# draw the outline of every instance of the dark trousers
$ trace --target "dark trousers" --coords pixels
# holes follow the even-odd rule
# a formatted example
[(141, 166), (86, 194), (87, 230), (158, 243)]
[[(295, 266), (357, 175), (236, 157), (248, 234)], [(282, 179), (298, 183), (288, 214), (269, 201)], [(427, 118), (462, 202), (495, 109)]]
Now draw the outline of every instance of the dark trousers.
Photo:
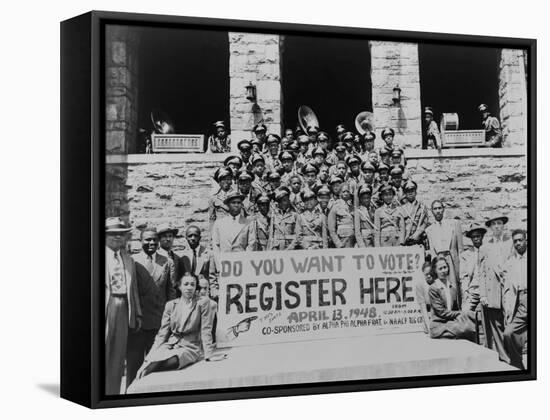
[(504, 330), (504, 315), (502, 309), (483, 307), (481, 309), (483, 313), (484, 327), (486, 346), (490, 349), (497, 351), (500, 360), (509, 363), (509, 359), (508, 354), (505, 348), (503, 336)]
[(126, 381), (127, 387), (132, 383), (136, 376), (137, 372), (143, 363), (145, 357), (151, 348), (158, 330), (142, 330), (137, 332), (132, 332), (128, 335), (126, 375)]
[(510, 364), (520, 369), (524, 369), (522, 357), (522, 351), (527, 339), (527, 295), (525, 292), (521, 292), (518, 296), (517, 309), (512, 319), (505, 328), (504, 335), (504, 343), (510, 359)]

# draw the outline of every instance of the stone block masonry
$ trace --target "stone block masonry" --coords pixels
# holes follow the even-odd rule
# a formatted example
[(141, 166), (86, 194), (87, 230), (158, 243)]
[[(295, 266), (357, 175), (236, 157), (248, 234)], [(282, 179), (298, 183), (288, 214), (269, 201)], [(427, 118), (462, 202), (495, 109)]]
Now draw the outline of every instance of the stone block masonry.
[[(236, 152), (236, 145), (240, 140), (253, 138), (252, 127), (262, 119), (267, 126), (270, 133), (281, 134), (282, 107), (280, 39), (279, 35), (241, 33), (229, 32), (230, 61), (229, 67), (230, 87), (230, 104), (232, 147)], [(246, 98), (246, 86), (250, 83), (256, 86), (257, 100), (254, 102)]]

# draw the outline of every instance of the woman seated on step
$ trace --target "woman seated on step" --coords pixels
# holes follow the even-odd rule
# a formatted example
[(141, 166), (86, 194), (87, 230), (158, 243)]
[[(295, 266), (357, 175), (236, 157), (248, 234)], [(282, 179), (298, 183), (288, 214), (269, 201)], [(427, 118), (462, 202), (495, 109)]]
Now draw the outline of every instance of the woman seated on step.
[(212, 325), (215, 315), (215, 311), (208, 297), (200, 296), (198, 292), (198, 281), (196, 276), (186, 272), (181, 278), (177, 287), (181, 293), (181, 297), (167, 302), (163, 315), (161, 326), (157, 334), (153, 345), (138, 373), (138, 379), (152, 372), (181, 369), (200, 360), (204, 357), (207, 361), (215, 361), (224, 359), (226, 355), (213, 355), (215, 348), (212, 333)]
[(446, 259), (442, 256), (437, 256), (432, 263), (432, 270), (435, 280), (429, 287), (429, 295), (432, 314), (430, 322), (430, 336), (433, 338), (443, 338), (466, 339), (475, 342), (475, 313), (469, 310), (465, 310), (461, 311), (458, 303), (456, 286), (449, 281), (449, 273), (450, 269)]

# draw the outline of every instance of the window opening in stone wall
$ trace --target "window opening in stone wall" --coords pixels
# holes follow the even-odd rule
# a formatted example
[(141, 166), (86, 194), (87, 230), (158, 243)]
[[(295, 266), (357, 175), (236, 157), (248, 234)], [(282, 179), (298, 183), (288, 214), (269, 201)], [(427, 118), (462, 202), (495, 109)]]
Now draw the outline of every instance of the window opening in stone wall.
[(313, 111), (318, 120), (321, 130), (326, 131), (332, 138), (336, 138), (336, 125), (343, 124), (348, 130), (355, 131), (355, 120), (357, 115), (364, 111), (372, 112), (371, 61), (368, 40), (299, 36), (285, 36), (283, 40), (282, 79), (283, 101), (283, 128), (296, 128), (298, 124), (298, 108), (304, 104)]
[[(138, 63), (138, 136), (136, 147), (137, 153), (154, 152), (203, 152), (206, 148), (208, 137), (213, 134), (222, 121), (229, 136), (229, 58), (228, 33), (224, 31), (156, 28), (140, 28)], [(155, 145), (147, 142), (154, 132), (168, 135), (157, 137)]]
[(443, 45), (437, 44), (419, 43), (420, 82), (423, 126), (423, 148), (433, 148), (441, 146), (445, 148), (472, 147), (502, 147), (502, 133), (499, 118), (499, 71), (500, 49), (483, 47)]

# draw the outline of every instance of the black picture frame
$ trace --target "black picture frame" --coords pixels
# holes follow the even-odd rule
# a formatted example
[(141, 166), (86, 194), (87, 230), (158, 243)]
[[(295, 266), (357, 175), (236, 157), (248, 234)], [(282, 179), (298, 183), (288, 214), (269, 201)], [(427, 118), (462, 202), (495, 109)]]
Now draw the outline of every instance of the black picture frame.
[[(471, 384), (514, 381), (535, 380), (537, 371), (536, 336), (536, 118), (537, 55), (536, 40), (464, 35), (263, 22), (93, 11), (61, 23), (61, 397), (91, 408), (99, 408), (298, 395)], [(528, 182), (529, 282), (529, 365), (526, 371), (386, 379), (193, 391), (148, 394), (103, 396), (103, 321), (102, 271), (104, 266), (103, 235), (105, 184), (104, 83), (104, 30), (106, 24), (141, 25), (247, 31), (259, 33), (317, 34), (387, 40), (476, 45), (524, 49), (528, 52), (528, 127), (527, 132)]]

